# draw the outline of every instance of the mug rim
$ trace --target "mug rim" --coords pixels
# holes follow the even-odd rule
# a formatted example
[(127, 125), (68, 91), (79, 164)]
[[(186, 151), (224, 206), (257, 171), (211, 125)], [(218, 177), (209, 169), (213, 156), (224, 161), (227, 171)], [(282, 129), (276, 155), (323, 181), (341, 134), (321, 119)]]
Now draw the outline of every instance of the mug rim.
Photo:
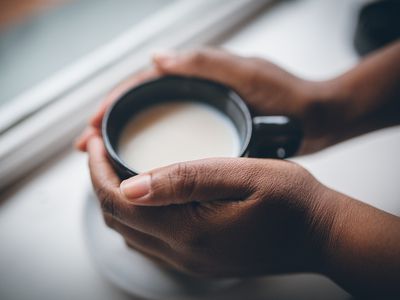
[[(110, 117), (115, 109), (123, 99), (125, 99), (129, 94), (164, 80), (181, 80), (202, 82), (206, 84), (216, 86), (219, 88), (226, 90), (226, 94), (230, 101), (234, 103), (244, 115), (246, 129), (245, 138), (241, 146), (239, 153), (236, 157), (243, 157), (248, 151), (250, 145), (253, 129), (252, 117), (249, 108), (240, 95), (232, 88), (222, 83), (203, 78), (190, 76), (169, 75), (161, 76), (148, 80), (144, 81), (138, 85), (132, 87), (127, 90), (114, 101), (106, 111), (102, 121), (101, 132), (106, 151), (112, 161), (117, 164), (119, 168), (123, 168), (125, 172), (129, 173), (132, 177), (141, 173), (128, 166), (118, 154), (114, 146), (113, 146), (107, 133), (108, 126)], [(222, 111), (231, 121), (232, 119), (229, 115)]]

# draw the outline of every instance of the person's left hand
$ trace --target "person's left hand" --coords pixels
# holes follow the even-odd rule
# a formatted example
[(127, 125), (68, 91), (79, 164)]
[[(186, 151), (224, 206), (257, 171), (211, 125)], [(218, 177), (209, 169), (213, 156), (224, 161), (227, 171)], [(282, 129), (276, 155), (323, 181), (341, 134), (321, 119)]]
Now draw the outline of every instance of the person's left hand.
[(180, 163), (150, 171), (121, 182), (108, 161), (102, 140), (98, 135), (89, 139), (88, 147), (90, 172), (94, 188), (100, 201), (107, 225), (119, 232), (130, 246), (153, 258), (181, 271), (197, 275), (217, 277), (250, 276), (287, 272), (316, 271), (321, 264), (323, 243), (329, 239), (331, 226), (334, 222), (336, 208), (335, 201), (330, 201), (334, 192), (322, 185), (307, 171), (295, 163), (277, 160), (240, 158), (216, 158)]

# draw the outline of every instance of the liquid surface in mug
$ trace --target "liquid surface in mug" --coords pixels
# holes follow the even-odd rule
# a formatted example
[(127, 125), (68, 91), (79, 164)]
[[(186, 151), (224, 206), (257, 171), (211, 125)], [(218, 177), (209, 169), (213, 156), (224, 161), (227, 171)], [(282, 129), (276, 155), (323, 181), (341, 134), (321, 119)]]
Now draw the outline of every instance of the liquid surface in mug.
[(240, 143), (237, 131), (232, 121), (225, 115), (212, 106), (198, 102), (170, 102), (153, 106), (140, 112), (130, 120), (121, 135), (119, 143), (119, 154), (123, 161), (132, 169), (140, 173), (159, 167), (165, 166), (173, 163), (212, 157), (235, 157), (239, 155)]

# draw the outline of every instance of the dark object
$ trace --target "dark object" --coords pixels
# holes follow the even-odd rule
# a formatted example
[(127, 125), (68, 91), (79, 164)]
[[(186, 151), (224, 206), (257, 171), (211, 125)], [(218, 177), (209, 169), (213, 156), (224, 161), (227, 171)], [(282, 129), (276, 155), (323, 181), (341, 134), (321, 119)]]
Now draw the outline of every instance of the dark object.
[(381, 0), (366, 5), (361, 9), (355, 35), (354, 44), (357, 51), (360, 55), (365, 55), (386, 45), (400, 38), (400, 0)]
[(135, 114), (155, 104), (172, 101), (197, 101), (209, 104), (231, 118), (238, 132), (241, 145), (240, 156), (279, 158), (284, 158), (295, 154), (299, 147), (302, 137), (299, 123), (285, 116), (276, 116), (252, 117), (247, 106), (239, 95), (230, 88), (215, 82), (197, 78), (174, 76), (165, 76), (142, 84), (130, 90), (116, 101), (105, 114), (102, 126), (102, 133), (106, 149), (113, 165), (119, 176), (124, 179), (138, 174), (123, 163), (118, 154), (119, 137), (125, 126)]

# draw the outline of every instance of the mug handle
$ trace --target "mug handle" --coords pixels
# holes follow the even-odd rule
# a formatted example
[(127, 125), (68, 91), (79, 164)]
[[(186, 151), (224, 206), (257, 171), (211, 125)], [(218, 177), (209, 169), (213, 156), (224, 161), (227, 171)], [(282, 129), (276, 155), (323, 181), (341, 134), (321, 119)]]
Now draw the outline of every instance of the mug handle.
[(294, 155), (299, 149), (303, 135), (300, 123), (293, 119), (286, 116), (277, 116), (258, 116), (253, 118), (253, 126), (254, 130), (248, 154), (249, 157), (266, 158), (278, 158), (283, 159)]

